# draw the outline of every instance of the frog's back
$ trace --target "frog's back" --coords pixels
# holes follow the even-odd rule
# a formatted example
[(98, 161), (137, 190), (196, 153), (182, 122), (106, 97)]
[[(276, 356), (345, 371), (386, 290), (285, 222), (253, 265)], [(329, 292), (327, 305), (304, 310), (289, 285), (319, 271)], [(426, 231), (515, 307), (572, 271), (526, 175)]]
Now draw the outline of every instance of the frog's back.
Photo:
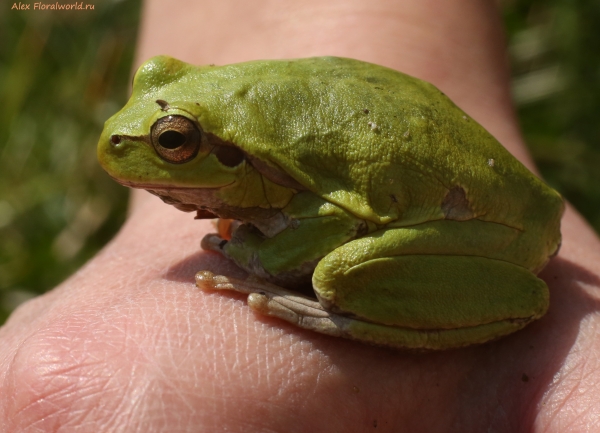
[(558, 224), (562, 210), (562, 199), (514, 158), (486, 131), (432, 85), (388, 68), (351, 59), (325, 57), (294, 60), (258, 61), (213, 68), (196, 68), (197, 98), (206, 109), (200, 120), (203, 128), (239, 146), (254, 156), (282, 169), (307, 188), (359, 216), (381, 224), (410, 225), (442, 218), (461, 220), (476, 218), (508, 225), (519, 229), (538, 218), (547, 218), (552, 226)]

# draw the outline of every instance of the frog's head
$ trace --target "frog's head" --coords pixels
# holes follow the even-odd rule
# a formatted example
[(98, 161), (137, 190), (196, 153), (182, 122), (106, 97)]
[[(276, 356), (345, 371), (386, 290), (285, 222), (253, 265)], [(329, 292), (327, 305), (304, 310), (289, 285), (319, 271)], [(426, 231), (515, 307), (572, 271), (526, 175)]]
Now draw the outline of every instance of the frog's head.
[(204, 131), (199, 121), (203, 109), (188, 96), (186, 78), (190, 65), (167, 56), (160, 56), (152, 59), (140, 67), (134, 78), (132, 95), (125, 107), (106, 122), (98, 146), (98, 159), (108, 174), (126, 186), (149, 189), (161, 187), (176, 188), (180, 187), (217, 188), (232, 184), (242, 175), (245, 156), (241, 150), (211, 133)]

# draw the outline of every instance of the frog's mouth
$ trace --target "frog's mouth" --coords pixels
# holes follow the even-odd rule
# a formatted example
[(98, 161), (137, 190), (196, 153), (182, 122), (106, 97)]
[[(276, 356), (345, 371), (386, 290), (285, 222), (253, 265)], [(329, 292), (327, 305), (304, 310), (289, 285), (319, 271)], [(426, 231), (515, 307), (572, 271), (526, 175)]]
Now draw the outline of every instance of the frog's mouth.
[(153, 190), (211, 190), (213, 191), (230, 186), (234, 183), (233, 181), (226, 184), (213, 187), (207, 187), (201, 188), (185, 186), (179, 186), (165, 185), (137, 182), (126, 180), (119, 179), (109, 174), (110, 177), (116, 182), (126, 187), (138, 189)]
[(230, 205), (224, 202), (216, 193), (223, 187), (213, 188), (204, 188), (161, 186), (149, 184), (136, 183), (115, 179), (119, 183), (130, 188), (143, 189), (158, 197), (164, 202), (184, 212), (196, 212), (196, 219), (204, 219), (221, 218), (238, 220), (244, 222), (249, 222), (265, 220), (272, 217), (281, 211), (277, 208), (270, 208), (250, 207), (244, 208)]

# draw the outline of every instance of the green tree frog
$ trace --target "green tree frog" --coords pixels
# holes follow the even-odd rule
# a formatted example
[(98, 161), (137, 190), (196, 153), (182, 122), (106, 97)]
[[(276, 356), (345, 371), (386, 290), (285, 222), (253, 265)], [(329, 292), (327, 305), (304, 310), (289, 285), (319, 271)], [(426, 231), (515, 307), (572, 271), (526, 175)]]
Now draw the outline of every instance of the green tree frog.
[(560, 246), (560, 221), (564, 206), (561, 196), (526, 169), (492, 136), (433, 85), (388, 68), (356, 60), (332, 57), (258, 61), (222, 66), (195, 66), (162, 55), (145, 62), (135, 74), (132, 96), (126, 106), (106, 122), (98, 147), (99, 162), (114, 179), (126, 186), (146, 189), (180, 210), (196, 212), (196, 217), (235, 220), (202, 240), (202, 248), (222, 253), (251, 275), (244, 281), (199, 271), (196, 284), (206, 290), (223, 289), (248, 293), (248, 304), (259, 313), (283, 319), (302, 328), (384, 346), (422, 350), (445, 349), (490, 341), (517, 330), (546, 313), (549, 301), (547, 285), (536, 276)]

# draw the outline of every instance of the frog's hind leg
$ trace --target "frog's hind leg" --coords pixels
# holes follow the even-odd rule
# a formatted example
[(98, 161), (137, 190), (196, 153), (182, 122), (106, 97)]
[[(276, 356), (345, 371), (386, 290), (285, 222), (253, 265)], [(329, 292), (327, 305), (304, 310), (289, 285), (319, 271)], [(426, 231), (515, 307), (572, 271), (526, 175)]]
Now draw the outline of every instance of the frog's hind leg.
[(196, 285), (205, 290), (228, 290), (248, 294), (247, 304), (256, 312), (263, 315), (281, 319), (301, 328), (336, 337), (342, 337), (382, 346), (418, 350), (439, 350), (464, 346), (488, 341), (513, 332), (525, 326), (530, 321), (517, 319), (474, 326), (451, 329), (423, 329), (374, 323), (342, 313), (337, 314), (327, 310), (317, 301), (271, 283), (252, 279), (242, 280), (213, 274), (208, 271), (201, 271), (196, 274)]
[[(505, 249), (518, 248), (520, 233), (512, 237), (487, 235), (485, 222), (438, 222), (424, 224), (418, 227), (385, 230), (343, 245), (325, 257), (318, 265), (313, 276), (313, 287), (324, 309), (355, 320), (343, 328), (347, 337), (384, 345), (420, 349), (441, 349), (485, 342), (516, 331), (544, 314), (548, 306), (548, 286), (524, 266), (506, 261), (510, 255), (497, 251), (502, 245)], [(491, 229), (506, 230), (501, 225)]]
[(323, 280), (321, 275), (314, 279), (315, 290), (326, 309), (343, 316), (353, 318), (352, 322), (343, 327), (347, 337), (379, 344), (418, 349), (443, 349), (485, 342), (514, 332), (545, 313), (548, 305), (547, 289), (544, 282), (523, 268), (506, 262), (476, 257), (441, 257), (433, 255), (404, 256), (372, 260), (341, 271), (333, 279)]
[(508, 261), (520, 255), (522, 234), (507, 227), (474, 221), (470, 222), (439, 221), (413, 227), (384, 230), (344, 244), (323, 258), (316, 267), (313, 277), (313, 287), (320, 302), (259, 279), (236, 280), (202, 271), (196, 275), (197, 287), (212, 290), (232, 290), (248, 294), (248, 304), (258, 313), (282, 319), (302, 328), (334, 336), (338, 336), (384, 346), (422, 350), (444, 349), (485, 342), (514, 332), (545, 313), (548, 306), (547, 285), (524, 266)]

